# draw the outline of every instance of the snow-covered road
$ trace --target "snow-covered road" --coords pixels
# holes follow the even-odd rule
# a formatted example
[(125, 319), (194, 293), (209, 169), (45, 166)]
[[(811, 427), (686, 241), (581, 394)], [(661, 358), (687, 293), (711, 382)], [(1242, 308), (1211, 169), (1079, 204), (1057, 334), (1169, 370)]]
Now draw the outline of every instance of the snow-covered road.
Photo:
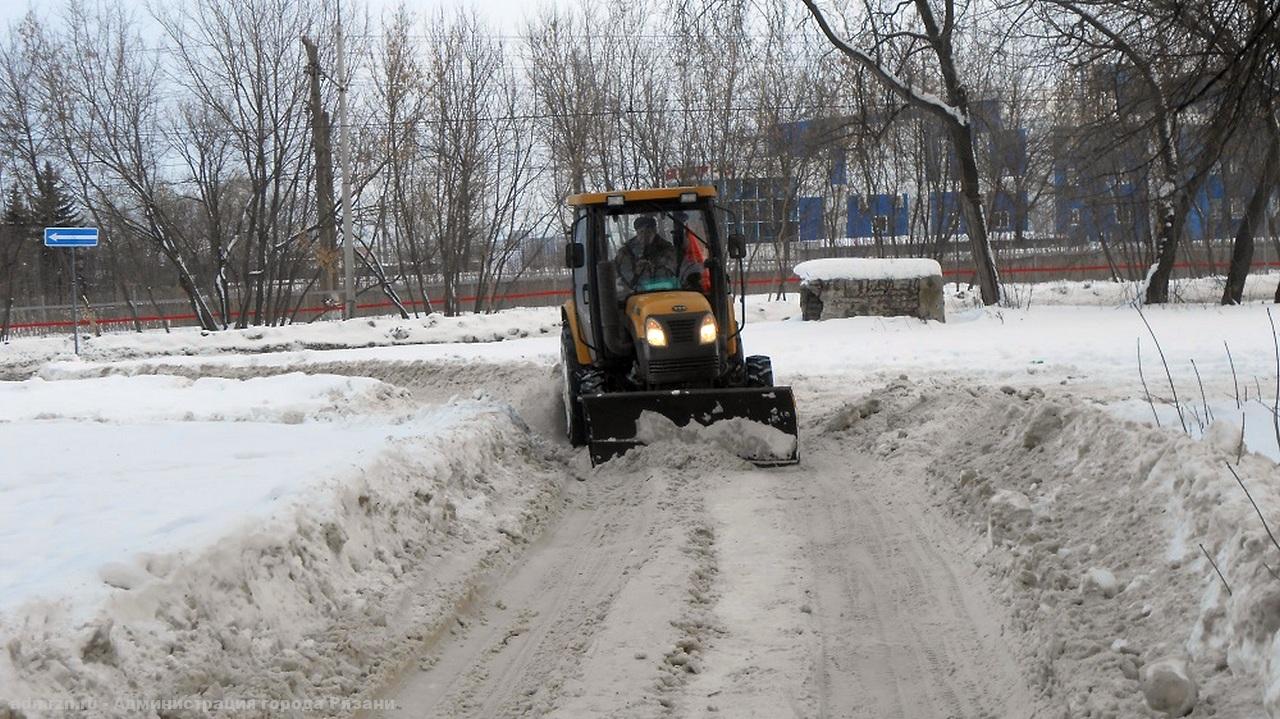
[(894, 476), (876, 458), (835, 441), (810, 442), (803, 467), (768, 471), (745, 467), (720, 452), (645, 450), (566, 489), (570, 504), (563, 517), (510, 571), (479, 592), (455, 628), (385, 694), (399, 706), (388, 717), (609, 716), (827, 716), (872, 717), (1030, 716), (1034, 706), (1012, 651), (1001, 638), (1006, 621), (961, 553), (947, 539), (948, 523), (925, 507), (923, 478)]
[[(1177, 307), (1148, 311), (1193, 431), (1170, 431), (1170, 392), (1151, 344), (1143, 365), (1164, 429), (1137, 422), (1147, 407), (1133, 351), (1147, 331), (1132, 308), (1069, 307), (959, 312), (946, 325), (872, 319), (800, 324), (786, 305), (759, 303), (746, 339), (752, 350), (774, 355), (780, 378), (794, 385), (800, 410), (802, 465), (770, 471), (749, 467), (721, 448), (667, 440), (596, 468), (561, 440), (554, 340), (516, 326), (546, 319), (540, 311), (447, 326), (443, 344), (365, 347), (431, 339), (441, 323), (402, 330), (396, 319), (363, 324), (344, 350), (341, 331), (321, 332), (299, 348), (284, 329), (270, 332), (274, 350), (232, 355), (254, 332), (204, 354), (196, 337), (104, 345), (92, 362), (19, 352), (0, 372), (34, 379), (0, 384), (1, 509), (0, 717), (125, 716), (475, 716), (1154, 717), (1138, 691), (1141, 668), (1165, 657), (1186, 657), (1200, 688), (1194, 717), (1280, 717), (1279, 590), (1265, 568), (1280, 562), (1227, 465), (1242, 476), (1266, 517), (1280, 510), (1280, 476), (1272, 457), (1269, 432), (1208, 421), (1192, 404), (1229, 419), (1247, 377), (1244, 415), (1256, 426), (1276, 363), (1264, 307)], [(88, 460), (95, 473), (75, 485), (76, 460)], [(80, 437), (59, 457), (54, 434)]]

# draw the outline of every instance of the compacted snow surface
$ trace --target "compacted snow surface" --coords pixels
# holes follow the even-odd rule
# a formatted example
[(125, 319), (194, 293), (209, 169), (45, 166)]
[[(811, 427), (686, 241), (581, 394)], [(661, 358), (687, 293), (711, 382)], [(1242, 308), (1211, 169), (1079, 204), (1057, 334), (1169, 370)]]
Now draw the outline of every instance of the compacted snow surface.
[[(737, 459), (742, 452), (791, 453), (790, 439), (746, 422), (680, 430), (660, 417), (640, 422), (646, 445), (598, 468), (561, 439), (555, 308), (464, 318), (379, 319), (202, 336), (199, 332), (94, 337), (79, 360), (58, 340), (21, 340), (0, 347), (0, 491), (0, 716), (658, 716), (1161, 717), (1143, 699), (1144, 677), (1171, 666), (1196, 685), (1191, 717), (1280, 717), (1280, 584), (1271, 573), (1280, 559), (1243, 488), (1269, 521), (1280, 516), (1275, 351), (1265, 306), (1171, 305), (1139, 312), (1123, 303), (1133, 287), (1100, 282), (1007, 287), (1016, 307), (975, 308), (969, 292), (949, 287), (947, 324), (872, 317), (803, 324), (795, 300), (748, 302), (747, 351), (772, 356), (777, 380), (794, 386), (800, 418), (800, 465), (765, 471)], [(1207, 280), (1175, 288), (1184, 299), (1212, 300), (1221, 287)], [(1277, 278), (1251, 278), (1249, 297), (1269, 297)]]

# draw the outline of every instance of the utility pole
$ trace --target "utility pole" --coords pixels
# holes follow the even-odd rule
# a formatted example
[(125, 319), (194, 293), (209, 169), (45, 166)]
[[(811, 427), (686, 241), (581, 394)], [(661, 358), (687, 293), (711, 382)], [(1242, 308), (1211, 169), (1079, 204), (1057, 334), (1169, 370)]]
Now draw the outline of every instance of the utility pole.
[(323, 108), (320, 79), (323, 74), (320, 65), (318, 45), (305, 35), (300, 38), (308, 54), (309, 100), (312, 123), (312, 133), (316, 159), (315, 184), (318, 221), (319, 249), (317, 253), (321, 271), (321, 288), (326, 306), (337, 298), (337, 246), (336, 213), (334, 209), (334, 180), (331, 141), (331, 127), (329, 115)]
[(341, 6), (339, 2), (338, 9), (337, 46), (336, 67), (339, 85), (339, 112), (342, 176), (342, 184), (341, 188), (344, 280), (344, 319), (352, 319), (355, 315), (354, 253), (351, 222), (351, 190), (350, 133), (347, 112), (347, 95), (349, 80), (345, 68), (344, 37), (341, 16)]

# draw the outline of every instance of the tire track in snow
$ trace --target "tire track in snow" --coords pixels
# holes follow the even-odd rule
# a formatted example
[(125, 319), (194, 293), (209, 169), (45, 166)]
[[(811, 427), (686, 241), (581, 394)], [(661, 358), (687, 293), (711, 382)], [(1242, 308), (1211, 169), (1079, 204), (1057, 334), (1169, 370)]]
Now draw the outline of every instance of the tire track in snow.
[(808, 528), (821, 624), (820, 715), (847, 717), (971, 717), (1020, 716), (1009, 700), (1023, 681), (1010, 653), (990, 639), (998, 620), (987, 614), (976, 587), (961, 583), (952, 567), (966, 560), (945, 555), (919, 518), (930, 513), (918, 496), (923, 477), (889, 476), (875, 458), (865, 455), (850, 463), (851, 447), (824, 441), (820, 450), (807, 453), (806, 462), (812, 470), (813, 490), (797, 509), (794, 521)]
[(685, 602), (693, 559), (684, 555), (689, 529), (686, 513), (670, 507), (682, 503), (685, 491), (671, 486), (657, 477), (597, 471), (584, 482), (566, 490), (576, 496), (560, 522), (530, 548), (517, 568), (478, 590), (476, 604), (483, 609), (464, 619), (467, 625), (438, 644), (419, 672), (412, 669), (382, 695), (397, 702), (398, 708), (379, 717), (504, 717), (554, 714), (560, 716), (661, 716), (660, 664), (682, 634), (675, 626)]
[[(918, 676), (918, 667), (892, 645), (885, 598), (894, 588), (875, 586), (876, 576), (886, 567), (886, 552), (864, 522), (851, 522), (848, 518), (865, 514), (866, 509), (855, 507), (844, 492), (834, 491), (821, 468), (813, 474), (815, 492), (797, 509), (796, 526), (809, 526), (808, 535), (815, 579), (816, 610), (822, 645), (820, 716), (881, 717), (887, 719), (931, 715), (911, 706), (901, 681)], [(809, 465), (827, 462), (810, 454), (806, 458)]]

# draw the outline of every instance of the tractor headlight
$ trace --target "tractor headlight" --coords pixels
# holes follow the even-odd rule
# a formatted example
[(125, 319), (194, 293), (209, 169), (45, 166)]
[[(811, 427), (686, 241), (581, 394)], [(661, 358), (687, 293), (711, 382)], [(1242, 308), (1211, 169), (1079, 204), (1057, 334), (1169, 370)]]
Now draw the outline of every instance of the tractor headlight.
[(653, 347), (664, 347), (668, 345), (666, 333), (660, 323), (655, 318), (648, 318), (645, 324), (645, 337), (648, 344)]
[(715, 342), (717, 338), (717, 326), (713, 315), (708, 314), (704, 316), (700, 327), (699, 336), (700, 344), (709, 344)]

